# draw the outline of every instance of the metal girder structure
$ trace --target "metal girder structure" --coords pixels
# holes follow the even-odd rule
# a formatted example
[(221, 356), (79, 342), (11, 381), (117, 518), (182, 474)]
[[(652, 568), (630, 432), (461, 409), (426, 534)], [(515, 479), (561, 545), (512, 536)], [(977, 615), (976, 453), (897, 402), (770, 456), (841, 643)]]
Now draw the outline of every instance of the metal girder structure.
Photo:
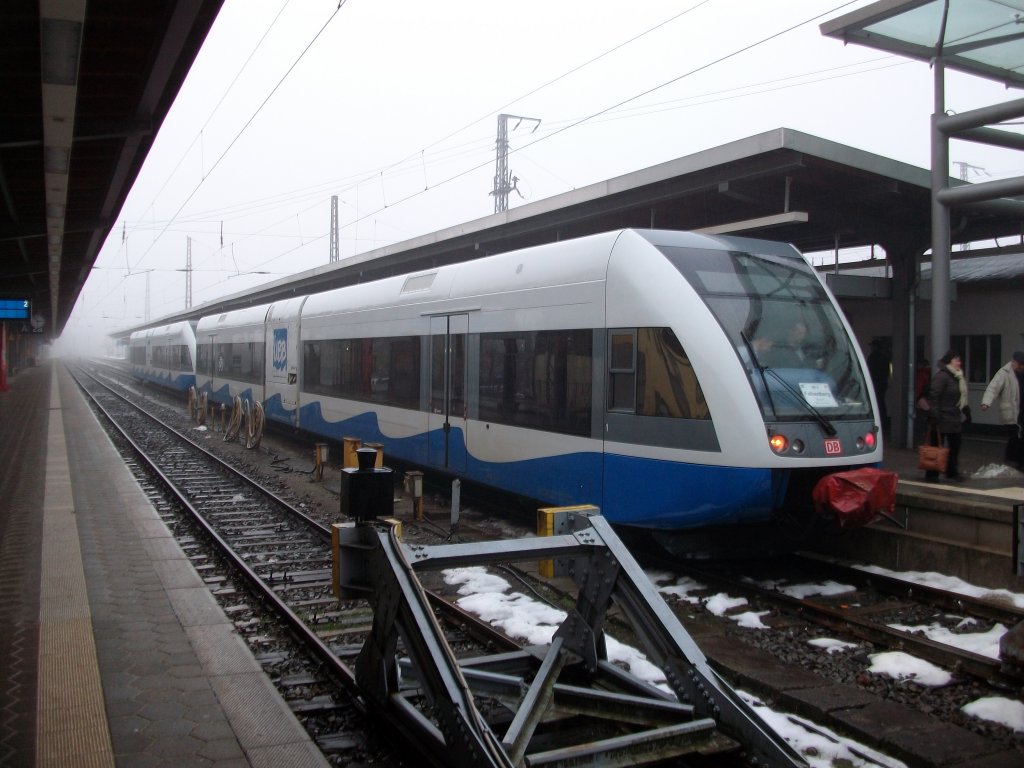
[[(763, 723), (709, 663), (607, 522), (598, 512), (569, 510), (556, 528), (561, 535), (516, 540), (431, 546), (405, 545), (398, 540), (392, 523), (372, 521), (336, 527), (336, 587), (341, 598), (366, 597), (374, 607), (374, 626), (356, 661), (356, 678), (369, 701), (401, 722), (404, 731), (416, 734), (437, 764), (462, 766), (632, 766), (688, 755), (740, 749), (749, 760), (763, 766), (804, 766), (803, 758)], [(416, 573), (456, 567), (558, 559), (566, 564), (578, 591), (575, 605), (555, 632), (551, 644), (458, 660), (431, 609)], [(636, 677), (608, 661), (604, 624), (613, 603), (630, 624), (649, 660), (664, 672), (671, 694)]]

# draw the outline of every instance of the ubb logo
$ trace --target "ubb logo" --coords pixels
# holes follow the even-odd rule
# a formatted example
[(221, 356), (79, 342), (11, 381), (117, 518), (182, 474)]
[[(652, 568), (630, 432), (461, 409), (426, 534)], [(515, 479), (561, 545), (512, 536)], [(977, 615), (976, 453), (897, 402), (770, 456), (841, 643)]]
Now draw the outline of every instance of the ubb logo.
[(282, 329), (274, 329), (273, 365), (274, 369), (283, 370), (287, 369), (287, 328)]

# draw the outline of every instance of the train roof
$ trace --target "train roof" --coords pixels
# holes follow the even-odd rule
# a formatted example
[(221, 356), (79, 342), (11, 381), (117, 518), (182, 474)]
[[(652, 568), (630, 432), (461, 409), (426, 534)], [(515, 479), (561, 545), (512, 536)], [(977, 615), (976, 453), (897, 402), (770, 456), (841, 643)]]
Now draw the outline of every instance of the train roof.
[(675, 230), (641, 229), (630, 229), (624, 231), (633, 232), (657, 247), (668, 246), (737, 251), (747, 251), (784, 257), (803, 259), (801, 252), (791, 243), (732, 235), (721, 235), (679, 231)]
[(532, 288), (604, 280), (612, 247), (625, 229), (511, 251), (486, 257), (341, 288), (309, 296), (302, 311), (303, 318), (336, 312), (339, 297), (345, 297), (345, 311), (357, 311), (364, 308), (377, 308), (391, 304), (428, 304), (454, 298), (492, 293), (514, 283), (515, 290), (527, 290)]
[(261, 325), (266, 321), (271, 304), (262, 304), (256, 306), (205, 316), (200, 319), (196, 328), (197, 332), (205, 331), (216, 328), (244, 326)]
[(478, 259), (415, 272), (311, 295), (305, 305), (302, 316), (313, 316), (334, 310), (337, 296), (359, 297), (357, 306), (348, 305), (346, 309), (357, 309), (361, 306), (380, 306), (386, 303), (425, 303), (464, 296), (485, 295), (506, 286), (521, 290), (604, 280), (607, 274), (608, 261), (617, 242), (624, 238), (635, 243), (645, 242), (655, 247), (669, 246), (721, 250), (749, 250), (792, 258), (803, 258), (798, 250), (790, 244), (744, 237), (703, 234), (673, 230), (619, 229), (612, 231), (510, 251)]
[(185, 338), (194, 338), (194, 323), (190, 321), (179, 321), (152, 328), (134, 332), (129, 337), (130, 342), (151, 338), (160, 337), (167, 337), (182, 336)]

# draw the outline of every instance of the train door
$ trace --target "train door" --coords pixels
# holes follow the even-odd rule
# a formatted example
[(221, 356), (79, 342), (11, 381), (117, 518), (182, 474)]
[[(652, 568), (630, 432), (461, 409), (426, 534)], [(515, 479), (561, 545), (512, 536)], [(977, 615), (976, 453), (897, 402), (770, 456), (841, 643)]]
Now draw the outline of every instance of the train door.
[(268, 401), (273, 394), (279, 395), (281, 407), (287, 420), (295, 426), (299, 426), (298, 402), (299, 334), (298, 319), (294, 317), (270, 322), (266, 340), (271, 365), (265, 366), (267, 379), (265, 396)]
[(216, 334), (201, 332), (197, 336), (197, 358), (196, 363), (197, 389), (206, 391), (210, 397), (217, 391), (215, 377), (220, 375), (216, 362)]
[(430, 396), (428, 422), (428, 462), (434, 466), (454, 472), (465, 472), (468, 447), (466, 443), (468, 370), (466, 363), (466, 344), (468, 329), (468, 315), (431, 317), (430, 362)]

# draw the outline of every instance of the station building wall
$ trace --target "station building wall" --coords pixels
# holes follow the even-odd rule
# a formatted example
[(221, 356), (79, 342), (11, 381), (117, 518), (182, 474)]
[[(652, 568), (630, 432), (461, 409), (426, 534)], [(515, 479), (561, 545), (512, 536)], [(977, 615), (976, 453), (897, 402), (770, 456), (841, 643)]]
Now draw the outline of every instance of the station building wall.
[[(1015, 350), (1024, 350), (1024, 286), (1018, 281), (986, 281), (957, 284), (955, 300), (950, 305), (950, 332), (954, 347), (968, 358), (964, 363), (969, 372), (968, 396), (974, 422), (979, 427), (995, 426), (1000, 422), (993, 408), (984, 414), (980, 408), (981, 399), (992, 373), (1007, 362)], [(891, 342), (892, 301), (885, 299), (840, 299), (839, 303), (847, 317), (866, 357), (872, 340), (877, 338), (887, 345)], [(918, 298), (915, 307), (916, 349), (931, 358), (931, 302)], [(886, 400), (891, 410), (897, 393), (888, 391)], [(934, 371), (935, 361), (930, 362)]]

